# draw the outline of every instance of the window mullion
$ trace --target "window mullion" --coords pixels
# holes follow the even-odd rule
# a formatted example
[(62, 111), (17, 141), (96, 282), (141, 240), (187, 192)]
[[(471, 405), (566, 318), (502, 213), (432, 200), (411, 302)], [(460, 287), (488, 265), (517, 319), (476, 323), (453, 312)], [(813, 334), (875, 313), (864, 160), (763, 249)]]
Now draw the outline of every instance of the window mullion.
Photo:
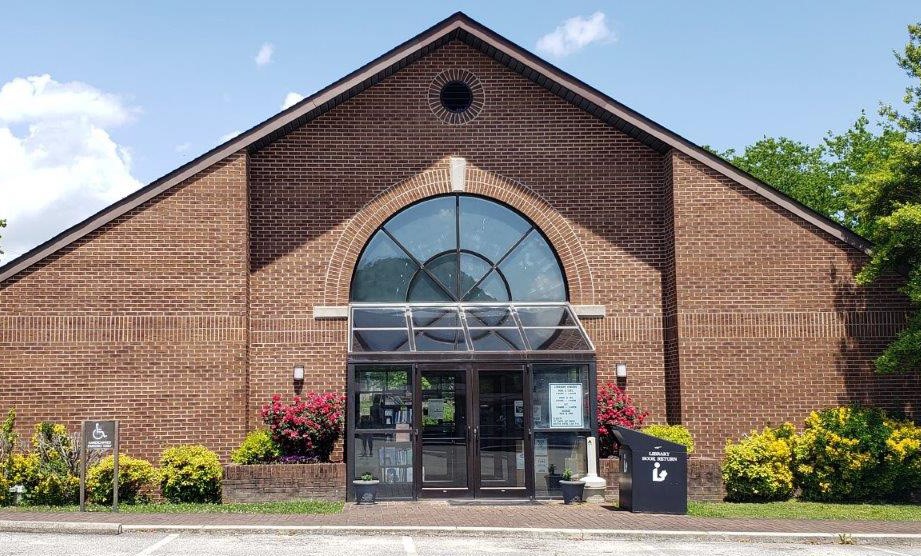
[(480, 285), (492, 272), (499, 272), (498, 268), (506, 259), (530, 234), (535, 229), (532, 225), (505, 253), (496, 263), (491, 266), (490, 270), (485, 273), (475, 284), (464, 293), (463, 297), (459, 298), (460, 302), (466, 299), (467, 295)]
[(380, 228), (416, 265), (421, 270), (433, 280), (452, 300), (457, 301), (454, 295), (430, 270), (426, 268), (425, 264), (421, 262), (396, 238), (384, 227)]

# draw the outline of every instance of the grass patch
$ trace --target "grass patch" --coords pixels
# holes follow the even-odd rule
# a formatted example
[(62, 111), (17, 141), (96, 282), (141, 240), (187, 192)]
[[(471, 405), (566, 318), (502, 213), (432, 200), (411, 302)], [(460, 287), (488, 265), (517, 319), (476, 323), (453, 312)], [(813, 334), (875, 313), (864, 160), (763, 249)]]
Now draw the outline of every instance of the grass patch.
[[(342, 512), (343, 502), (337, 502), (310, 500), (303, 501), (250, 503), (222, 504), (190, 503), (175, 504), (171, 503), (136, 504), (132, 505), (124, 504), (119, 506), (119, 512), (140, 514), (153, 513), (195, 514), (212, 513), (257, 514), (333, 514)], [(17, 506), (0, 508), (0, 514), (4, 511), (55, 512), (79, 512), (79, 505), (70, 505), (66, 506)], [(110, 506), (88, 505), (87, 510), (93, 512), (107, 512), (111, 510)]]
[(688, 502), (688, 514), (700, 517), (733, 518), (762, 518), (848, 520), (916, 521), (921, 521), (921, 504), (852, 504), (805, 502), (792, 500), (783, 502), (760, 503)]

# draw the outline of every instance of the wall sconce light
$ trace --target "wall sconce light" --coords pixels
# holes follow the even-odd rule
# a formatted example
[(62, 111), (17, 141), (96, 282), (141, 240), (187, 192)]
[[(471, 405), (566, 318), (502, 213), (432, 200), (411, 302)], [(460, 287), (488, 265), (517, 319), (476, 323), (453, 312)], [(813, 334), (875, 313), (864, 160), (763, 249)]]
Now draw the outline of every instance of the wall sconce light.
[(616, 371), (616, 377), (621, 378), (627, 378), (627, 367), (626, 363), (616, 363), (615, 367)]
[(293, 380), (296, 382), (303, 382), (305, 375), (304, 371), (304, 367), (300, 365), (296, 365), (293, 369)]

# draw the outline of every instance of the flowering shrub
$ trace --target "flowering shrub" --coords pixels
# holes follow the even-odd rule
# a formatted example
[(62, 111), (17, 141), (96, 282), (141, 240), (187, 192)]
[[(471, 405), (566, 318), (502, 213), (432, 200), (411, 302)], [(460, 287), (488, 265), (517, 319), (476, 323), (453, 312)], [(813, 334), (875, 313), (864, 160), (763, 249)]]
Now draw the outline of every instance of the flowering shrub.
[(795, 430), (792, 424), (786, 423), (778, 428), (765, 427), (761, 433), (754, 430), (740, 439), (738, 443), (727, 441), (722, 468), (722, 475), (727, 494), (727, 500), (738, 502), (761, 502), (787, 500), (792, 496), (794, 488), (792, 467)]
[(271, 432), (272, 439), (281, 450), (283, 456), (298, 456), (316, 459), (321, 462), (328, 462), (335, 444), (342, 434), (345, 395), (335, 393), (316, 393), (310, 392), (305, 397), (295, 396), (290, 404), (282, 402), (279, 394), (274, 395), (271, 403), (262, 407), (262, 417)]
[(884, 469), (884, 482), (889, 488), (888, 498), (897, 501), (905, 501), (911, 498), (912, 494), (921, 492), (921, 427), (909, 421), (887, 421), (887, 425), (892, 432), (886, 442), (886, 452), (883, 463)]
[(600, 388), (597, 399), (597, 409), (599, 444), (600, 457), (611, 457), (616, 451), (617, 443), (613, 433), (613, 427), (616, 425), (628, 428), (639, 428), (649, 412), (638, 410), (624, 390), (612, 383), (608, 383)]
[(694, 445), (693, 438), (689, 430), (682, 425), (653, 424), (643, 427), (642, 432), (649, 435), (685, 446), (687, 450), (687, 454), (691, 454), (694, 450)]
[(804, 431), (795, 444), (794, 461), (794, 474), (804, 499), (816, 501), (849, 501), (877, 499), (886, 497), (890, 486), (882, 483), (881, 465), (891, 432), (882, 410), (851, 407), (839, 407), (812, 413), (806, 420)]

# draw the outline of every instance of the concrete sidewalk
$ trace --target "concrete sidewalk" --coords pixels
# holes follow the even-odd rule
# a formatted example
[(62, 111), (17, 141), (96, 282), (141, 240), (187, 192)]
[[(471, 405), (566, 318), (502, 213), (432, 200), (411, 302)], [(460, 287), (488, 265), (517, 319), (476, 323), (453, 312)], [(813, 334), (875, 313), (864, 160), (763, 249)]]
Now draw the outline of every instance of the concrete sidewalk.
[(159, 514), (26, 512), (9, 509), (0, 510), (0, 530), (46, 530), (83, 532), (78, 524), (113, 533), (113, 524), (120, 525), (115, 532), (145, 530), (232, 531), (347, 532), (355, 534), (478, 534), (521, 536), (562, 536), (584, 538), (599, 536), (628, 538), (656, 536), (713, 539), (746, 539), (757, 538), (790, 541), (838, 542), (844, 534), (856, 541), (921, 543), (921, 522), (793, 520), (789, 519), (733, 519), (627, 513), (608, 506), (584, 505), (567, 506), (557, 503), (518, 505), (460, 505), (445, 501), (425, 502), (388, 502), (370, 506), (346, 504), (342, 513), (326, 515), (230, 514)]

